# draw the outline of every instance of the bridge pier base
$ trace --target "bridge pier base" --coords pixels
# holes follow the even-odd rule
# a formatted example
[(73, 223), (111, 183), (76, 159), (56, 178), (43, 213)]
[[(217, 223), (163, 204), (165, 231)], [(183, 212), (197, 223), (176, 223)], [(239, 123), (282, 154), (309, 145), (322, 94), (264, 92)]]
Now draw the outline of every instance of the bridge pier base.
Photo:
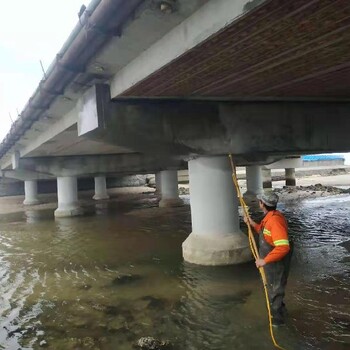
[(37, 185), (37, 181), (33, 180), (29, 180), (24, 182), (24, 185), (25, 199), (23, 202), (24, 205), (35, 205), (40, 203), (41, 201), (38, 199), (37, 194), (38, 196)]
[(183, 201), (179, 198), (178, 183), (178, 177), (177, 170), (166, 170), (160, 172), (161, 198), (162, 198), (159, 203), (159, 207), (177, 207), (183, 205)]
[(286, 186), (290, 186), (292, 187), (296, 186), (295, 169), (296, 168), (286, 168), (285, 171), (285, 180)]
[(243, 263), (252, 259), (247, 237), (241, 232), (239, 224), (238, 203), (237, 194), (232, 181), (232, 174), (227, 156), (222, 156), (218, 157), (203, 157), (189, 161), (189, 171), (191, 202), (192, 232), (182, 245), (183, 249), (183, 256), (185, 261), (201, 265), (226, 265)]
[(83, 212), (81, 207), (80, 209), (78, 202), (77, 179), (76, 177), (58, 177), (57, 180), (58, 202), (58, 207), (54, 213), (55, 217), (68, 217), (81, 215)]
[(106, 177), (104, 176), (99, 176), (94, 178), (95, 186), (95, 194), (93, 197), (94, 200), (105, 200), (110, 198), (107, 192), (106, 179)]

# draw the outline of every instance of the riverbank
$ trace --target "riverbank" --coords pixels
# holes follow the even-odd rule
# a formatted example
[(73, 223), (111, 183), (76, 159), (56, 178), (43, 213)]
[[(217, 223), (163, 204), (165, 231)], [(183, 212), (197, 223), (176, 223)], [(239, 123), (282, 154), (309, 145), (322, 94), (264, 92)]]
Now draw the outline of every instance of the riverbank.
[[(146, 186), (141, 186), (137, 187), (129, 187), (109, 189), (108, 191), (110, 198), (109, 200), (97, 201), (93, 200), (94, 191), (79, 191), (79, 203), (81, 207), (88, 207), (92, 205), (101, 204), (111, 202), (125, 201), (140, 197), (143, 194), (150, 194), (154, 193), (154, 189)], [(26, 211), (35, 210), (42, 210), (51, 209), (53, 210), (57, 208), (57, 194), (41, 194), (37, 197), (43, 202), (39, 204), (30, 206), (23, 205), (24, 196), (18, 196), (0, 197), (0, 214), (6, 214)]]
[(331, 171), (328, 175), (315, 174), (310, 176), (306, 176), (301, 178), (297, 178), (297, 187), (285, 187), (285, 181), (274, 181), (273, 184), (274, 190), (280, 197), (280, 201), (284, 203), (309, 199), (341, 195), (345, 195), (350, 193), (350, 174), (339, 173), (333, 176)]
[[(350, 174), (339, 174), (335, 175), (314, 175), (297, 178), (297, 187), (284, 187), (285, 182), (281, 180), (273, 182), (274, 191), (280, 196), (280, 202), (283, 203), (308, 199), (348, 194), (350, 193)], [(124, 201), (139, 197), (143, 194), (150, 195), (154, 193), (155, 189), (151, 187), (143, 186), (134, 187), (116, 188), (108, 190), (110, 197), (109, 201), (99, 201), (97, 202), (92, 199), (93, 191), (79, 191), (79, 202), (82, 208), (87, 207), (100, 203)], [(0, 197), (0, 214), (4, 214), (34, 210), (42, 210), (51, 209), (53, 210), (57, 208), (57, 194), (40, 194), (39, 197), (43, 203), (32, 206), (27, 206), (23, 205), (24, 196)], [(179, 189), (180, 195), (189, 195), (189, 184), (180, 184)], [(243, 194), (246, 190), (246, 183), (245, 179), (240, 179), (239, 184)], [(156, 205), (157, 198), (153, 197)]]
[[(308, 176), (297, 178), (297, 186), (293, 187), (286, 187), (284, 180), (273, 181), (273, 191), (277, 193), (280, 198), (280, 202), (284, 203), (315, 198), (350, 194), (350, 174), (339, 172), (330, 172), (325, 175), (315, 174)], [(240, 179), (238, 182), (243, 194), (246, 192), (247, 188), (245, 179)], [(180, 194), (184, 195), (189, 194), (189, 185), (180, 185)]]

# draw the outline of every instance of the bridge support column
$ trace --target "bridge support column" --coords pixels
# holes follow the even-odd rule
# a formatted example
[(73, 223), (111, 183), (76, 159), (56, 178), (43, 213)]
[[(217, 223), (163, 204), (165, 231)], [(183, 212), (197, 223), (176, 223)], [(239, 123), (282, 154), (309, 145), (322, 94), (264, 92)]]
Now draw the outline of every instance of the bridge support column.
[(158, 171), (155, 175), (155, 185), (156, 189), (155, 191), (155, 195), (161, 198), (161, 173), (159, 172)]
[(265, 168), (267, 167), (262, 167), (262, 175), (263, 189), (266, 190), (272, 190), (272, 180), (271, 169)]
[(247, 237), (241, 232), (239, 224), (238, 203), (237, 194), (232, 181), (232, 173), (227, 156), (222, 156), (218, 157), (203, 157), (189, 161), (189, 175), (191, 203), (192, 232), (182, 245), (183, 249), (183, 256), (185, 261), (201, 265), (226, 265), (243, 263), (252, 260)]
[(285, 171), (285, 180), (286, 186), (296, 186), (295, 169), (296, 168), (286, 168)]
[(262, 175), (261, 166), (253, 165), (251, 166), (247, 166), (246, 169), (246, 174), (247, 192), (244, 194), (247, 195), (255, 196), (263, 193), (263, 186)]
[(159, 207), (175, 207), (183, 205), (183, 201), (179, 198), (178, 183), (178, 175), (176, 170), (166, 170), (160, 172), (161, 198), (162, 198), (159, 203)]
[(79, 206), (78, 202), (77, 181), (77, 177), (58, 177), (57, 180), (58, 202), (58, 207), (54, 212), (55, 217), (67, 217), (81, 215), (83, 211)]
[(33, 180), (28, 180), (30, 181), (25, 181), (24, 184), (25, 199), (23, 202), (24, 205), (33, 205), (41, 203), (37, 196), (38, 195), (37, 186), (37, 181)]
[(93, 197), (94, 200), (103, 200), (108, 199), (110, 198), (107, 192), (106, 179), (106, 177), (104, 176), (99, 176), (94, 178), (95, 184), (95, 194)]

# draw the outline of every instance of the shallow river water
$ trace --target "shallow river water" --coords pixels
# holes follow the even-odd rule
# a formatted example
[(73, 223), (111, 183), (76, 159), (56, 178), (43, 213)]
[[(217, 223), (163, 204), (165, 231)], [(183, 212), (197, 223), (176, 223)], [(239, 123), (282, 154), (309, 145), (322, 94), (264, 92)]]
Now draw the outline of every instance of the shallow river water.
[[(101, 203), (89, 208), (85, 217), (54, 220), (52, 210), (28, 211), (0, 216), (0, 349), (16, 350), (21, 349), (132, 349), (135, 341), (144, 336), (170, 340), (176, 349), (187, 350), (271, 349), (264, 298), (258, 273), (253, 263), (232, 267), (199, 267), (182, 262), (181, 245), (191, 230), (189, 205), (175, 209), (158, 209), (153, 195), (145, 194), (128, 202)], [(335, 350), (350, 349), (350, 195), (305, 201), (298, 204), (280, 205), (289, 220), (290, 234), (295, 240), (295, 250), (286, 298), (289, 314), (288, 325), (275, 331), (278, 342), (287, 349), (324, 349)]]

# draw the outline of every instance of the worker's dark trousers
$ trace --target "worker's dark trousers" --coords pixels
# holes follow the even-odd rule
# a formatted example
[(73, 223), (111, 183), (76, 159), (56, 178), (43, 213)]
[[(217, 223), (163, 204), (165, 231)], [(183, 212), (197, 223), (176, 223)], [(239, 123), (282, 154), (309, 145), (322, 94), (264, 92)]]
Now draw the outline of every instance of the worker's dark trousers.
[[(264, 266), (264, 269), (267, 280), (267, 287), (268, 291), (271, 310), (273, 324), (280, 324), (284, 322), (284, 316), (286, 311), (284, 302), (285, 290), (287, 282), (289, 272), (290, 268), (290, 263), (293, 250), (293, 245), (294, 244), (290, 243), (290, 251), (281, 261), (270, 263)], [(259, 254), (261, 258), (267, 257), (267, 254), (275, 247), (273, 247), (265, 241), (262, 231), (259, 235)]]

